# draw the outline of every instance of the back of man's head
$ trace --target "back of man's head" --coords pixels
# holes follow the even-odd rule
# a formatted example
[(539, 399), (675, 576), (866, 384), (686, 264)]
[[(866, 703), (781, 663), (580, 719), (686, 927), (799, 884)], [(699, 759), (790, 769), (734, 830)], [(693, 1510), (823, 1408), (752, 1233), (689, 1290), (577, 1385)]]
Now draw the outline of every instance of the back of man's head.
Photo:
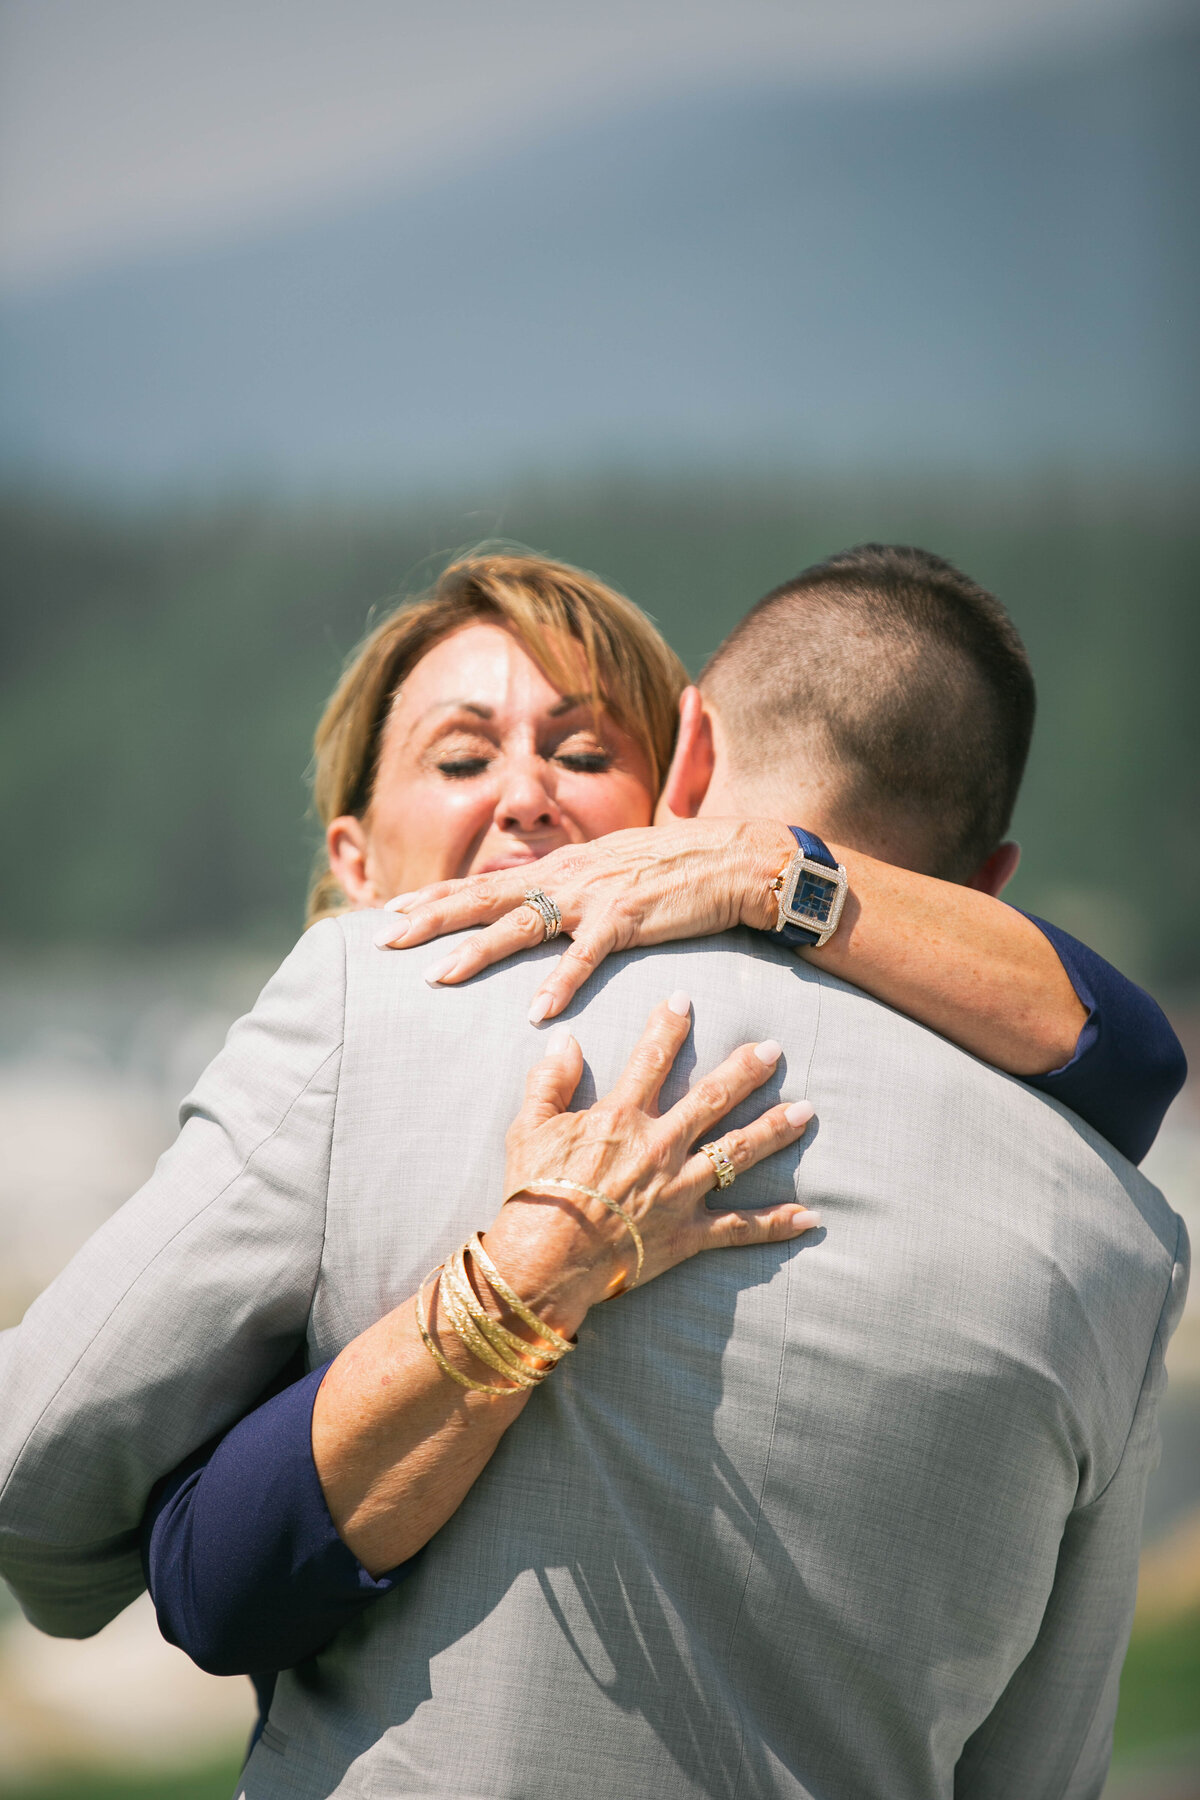
[(746, 795), (820, 783), (827, 798), (821, 823), (834, 840), (869, 851), (882, 843), (905, 848), (890, 859), (948, 880), (966, 880), (986, 860), (1007, 832), (1027, 757), (1035, 713), (1035, 691), (1029, 661), (1016, 629), (998, 600), (947, 562), (919, 548), (868, 544), (831, 556), (769, 593), (749, 613), (705, 666), (698, 683), (720, 720), (732, 789)]

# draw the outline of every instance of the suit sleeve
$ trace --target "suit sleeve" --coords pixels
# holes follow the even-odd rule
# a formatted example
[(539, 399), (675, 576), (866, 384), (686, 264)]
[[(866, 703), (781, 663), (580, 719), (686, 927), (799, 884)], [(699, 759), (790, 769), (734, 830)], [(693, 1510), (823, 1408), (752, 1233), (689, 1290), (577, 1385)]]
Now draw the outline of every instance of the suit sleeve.
[(330, 920), (305, 935), (183, 1105), (181, 1133), (144, 1188), (94, 1235), (15, 1329), (0, 1337), (0, 1568), (32, 1622), (54, 1635), (85, 1636), (97, 1631), (143, 1589), (138, 1531), (150, 1492), (160, 1478), (245, 1413), (303, 1339), (320, 1265), (345, 1004), (345, 964), (341, 927)]
[(967, 1742), (956, 1769), (955, 1800), (1099, 1800), (1107, 1779), (1121, 1672), (1133, 1619), (1146, 1483), (1159, 1458), (1158, 1404), (1166, 1379), (1163, 1355), (1187, 1294), (1188, 1240), (1181, 1220), (1174, 1265), (1130, 1432), (1117, 1470), (1101, 1494), (1071, 1514), (1062, 1538), (1053, 1586), (1035, 1642), (990, 1715)]

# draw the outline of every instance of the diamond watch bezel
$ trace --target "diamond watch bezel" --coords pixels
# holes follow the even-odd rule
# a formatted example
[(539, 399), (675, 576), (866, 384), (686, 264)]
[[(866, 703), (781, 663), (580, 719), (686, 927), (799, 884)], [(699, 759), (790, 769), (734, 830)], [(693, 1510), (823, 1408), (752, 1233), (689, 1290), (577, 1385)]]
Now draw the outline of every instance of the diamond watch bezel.
[[(777, 897), (779, 914), (774, 930), (779, 931), (788, 923), (816, 934), (816, 943), (811, 947), (820, 947), (832, 936), (838, 925), (844, 905), (847, 887), (845, 866), (839, 864), (834, 868), (807, 856), (802, 850), (798, 850), (790, 863)], [(797, 889), (806, 875), (834, 889), (827, 917), (823, 919), (797, 909), (794, 903)]]

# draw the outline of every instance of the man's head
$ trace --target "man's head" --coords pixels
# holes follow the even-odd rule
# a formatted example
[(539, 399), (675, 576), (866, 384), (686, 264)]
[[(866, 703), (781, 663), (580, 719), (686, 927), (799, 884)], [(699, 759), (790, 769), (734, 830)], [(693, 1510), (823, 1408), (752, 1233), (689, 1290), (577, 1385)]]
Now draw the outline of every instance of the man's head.
[(835, 842), (946, 880), (969, 882), (997, 851), (1007, 831), (1029, 748), (1035, 709), (1034, 681), (1021, 640), (999, 601), (947, 562), (921, 549), (869, 544), (833, 556), (772, 591), (751, 610), (712, 657), (683, 704), (679, 750), (663, 798), (672, 813), (773, 814), (818, 831)]

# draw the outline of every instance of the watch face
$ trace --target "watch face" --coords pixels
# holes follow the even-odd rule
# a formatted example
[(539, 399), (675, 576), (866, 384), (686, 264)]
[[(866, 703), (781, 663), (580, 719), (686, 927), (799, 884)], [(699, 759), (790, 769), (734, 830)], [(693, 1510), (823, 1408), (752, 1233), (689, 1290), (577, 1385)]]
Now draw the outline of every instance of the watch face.
[(780, 901), (780, 923), (786, 921), (813, 934), (814, 942), (823, 944), (836, 928), (842, 911), (846, 889), (845, 871), (839, 864), (836, 871), (828, 871), (802, 855), (793, 861)]
[(803, 921), (822, 927), (829, 922), (835, 899), (839, 891), (838, 883), (827, 877), (818, 876), (809, 869), (805, 867), (788, 909), (792, 915), (802, 915)]

